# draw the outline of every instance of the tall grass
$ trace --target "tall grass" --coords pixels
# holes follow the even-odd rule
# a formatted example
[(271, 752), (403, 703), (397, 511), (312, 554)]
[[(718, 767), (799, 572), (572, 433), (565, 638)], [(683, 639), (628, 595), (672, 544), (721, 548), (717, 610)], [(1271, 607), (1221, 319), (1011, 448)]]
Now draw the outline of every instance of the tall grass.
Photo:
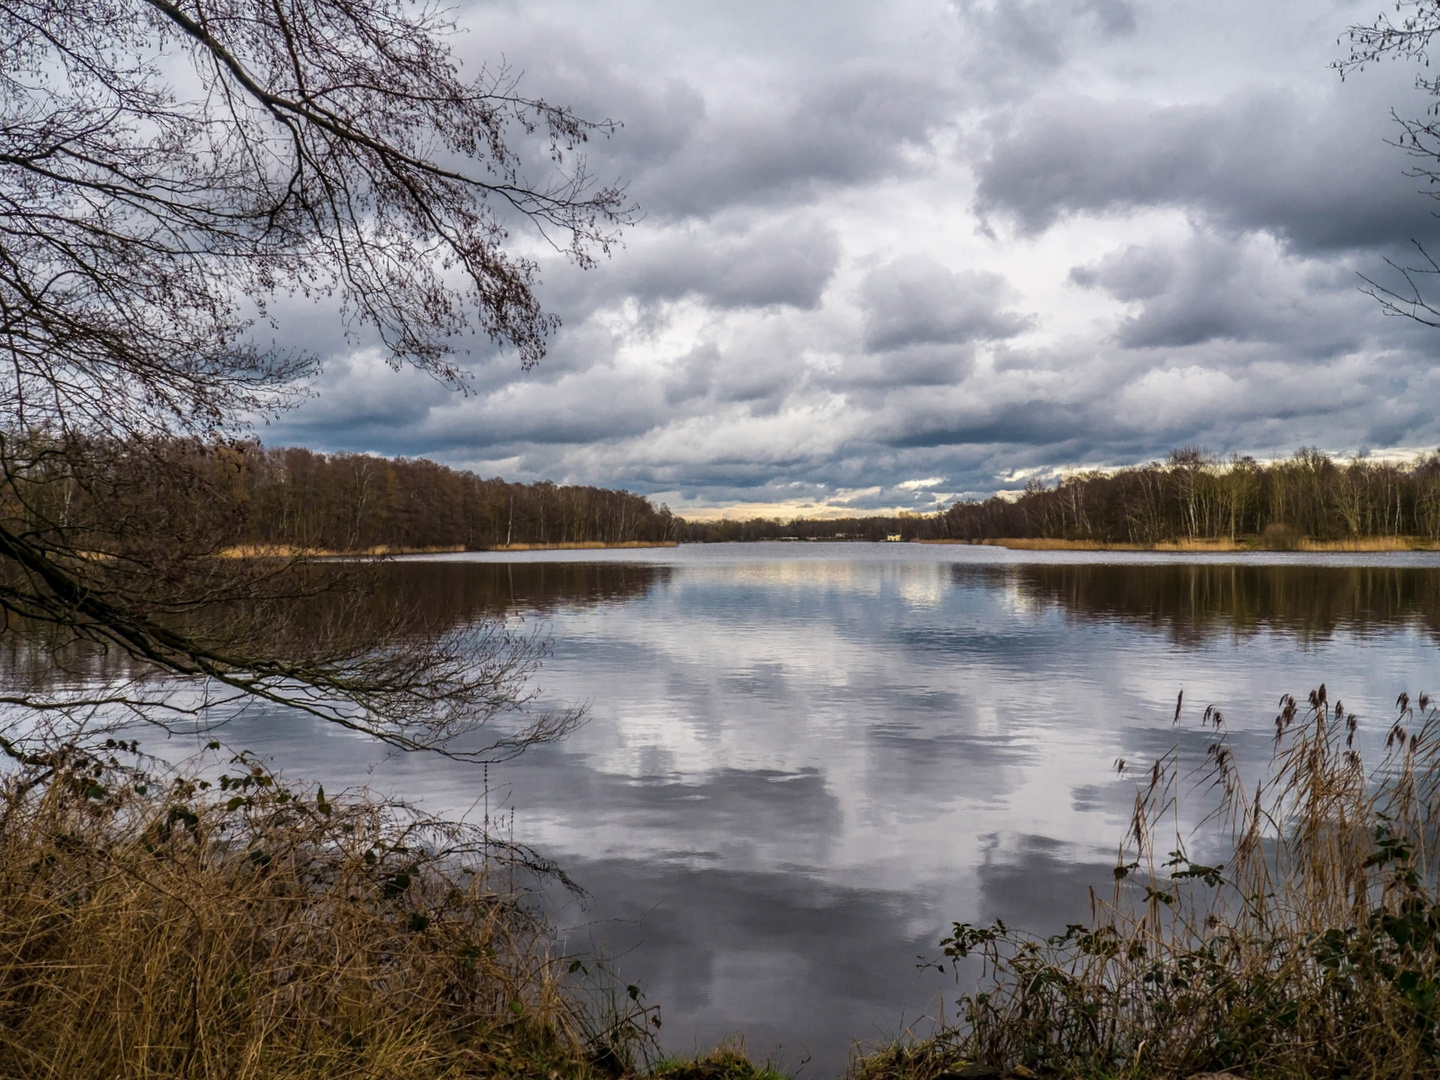
[(1288, 551), (1350, 553), (1402, 552), (1435, 549), (1434, 541), (1422, 537), (1400, 536), (1373, 536), (1323, 540), (1300, 535), (1287, 526), (1270, 526), (1261, 535), (1237, 538), (1161, 540), (1147, 543), (1117, 542), (1081, 539), (1039, 538), (1004, 538), (963, 541), (924, 540), (925, 543), (977, 543), (988, 546), (999, 546), (1014, 550), (1063, 551), (1138, 551), (1208, 553), (1229, 553), (1253, 551)]
[(1387, 552), (1421, 550), (1433, 550), (1435, 546), (1434, 542), (1421, 537), (1361, 537), (1338, 540), (1319, 540), (1311, 538), (1301, 538), (1297, 548), (1302, 551), (1319, 552)]
[[(1440, 910), (1437, 798), (1440, 794), (1440, 716), (1425, 696), (1413, 703), (1403, 695), (1376, 768), (1366, 769), (1357, 746), (1357, 720), (1320, 687), (1305, 704), (1282, 698), (1272, 767), (1254, 784), (1242, 779), (1221, 713), (1204, 713), (1210, 738), (1206, 764), (1197, 775), (1181, 770), (1178, 749), (1155, 763), (1138, 784), (1129, 831), (1116, 859), (1114, 896), (1094, 903), (1093, 919), (1050, 938), (1037, 939), (1006, 927), (957, 924), (942, 946), (950, 960), (979, 955), (987, 968), (982, 988), (961, 998), (963, 1022), (923, 1044), (893, 1047), (858, 1064), (859, 1077), (935, 1077), (962, 1061), (1091, 1077), (1185, 1076), (1224, 1069), (1252, 1077), (1428, 1077), (1440, 1075)], [(1185, 848), (1187, 804), (1196, 799), (1207, 812), (1201, 832), (1223, 837), (1224, 845), (1202, 861)]]
[(546, 931), (511, 887), (514, 858), (497, 859), (495, 846), (479, 831), (426, 818), (397, 804), (370, 798), (327, 800), (323, 790), (290, 791), (254, 762), (240, 756), (220, 778), (143, 773), (126, 745), (113, 742), (87, 751), (72, 744), (33, 754), (5, 744), (15, 761), (0, 781), (0, 1076), (31, 1078), (406, 1078), (502, 1076), (559, 1080), (628, 1071), (652, 1014), (635, 995), (605, 1024), (585, 1015), (559, 961), (549, 955)]
[(1217, 552), (1224, 553), (1252, 550), (1251, 546), (1227, 539), (1184, 539), (1146, 543), (1112, 542), (1078, 539), (1028, 538), (981, 539), (980, 544), (986, 546), (998, 546), (1013, 550), (1106, 551)]

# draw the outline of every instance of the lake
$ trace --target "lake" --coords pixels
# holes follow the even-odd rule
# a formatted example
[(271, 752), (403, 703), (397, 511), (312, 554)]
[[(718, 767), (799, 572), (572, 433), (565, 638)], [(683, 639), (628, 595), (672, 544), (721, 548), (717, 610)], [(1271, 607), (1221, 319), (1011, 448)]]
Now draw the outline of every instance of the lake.
[[(1440, 690), (1440, 560), (1435, 555), (1202, 557), (1017, 552), (985, 547), (800, 543), (400, 559), (388, 569), (395, 587), (462, 621), (489, 607), (546, 629), (554, 648), (539, 680), (545, 702), (588, 704), (588, 722), (566, 740), (488, 771), (427, 756), (379, 756), (370, 743), (285, 716), (254, 714), (227, 738), (270, 754), (292, 777), (319, 780), (330, 790), (361, 783), (452, 813), (514, 817), (514, 835), (562, 863), (592, 899), (552, 898), (569, 948), (602, 952), (663, 1011), (665, 1047), (682, 1052), (740, 1032), (752, 1050), (819, 1077), (838, 1074), (854, 1039), (875, 1043), (954, 1005), (954, 981), (922, 966), (952, 922), (995, 919), (1045, 932), (1087, 915), (1089, 886), (1107, 889), (1135, 787), (1115, 760), (1146, 764), (1180, 740), (1200, 760), (1199, 715), (1209, 703), (1224, 709), (1242, 760), (1257, 767), (1269, 756), (1278, 697), (1324, 684), (1361, 718), (1362, 745), (1382, 740), (1400, 691)], [(1171, 723), (1180, 690), (1186, 704), (1180, 732)]]

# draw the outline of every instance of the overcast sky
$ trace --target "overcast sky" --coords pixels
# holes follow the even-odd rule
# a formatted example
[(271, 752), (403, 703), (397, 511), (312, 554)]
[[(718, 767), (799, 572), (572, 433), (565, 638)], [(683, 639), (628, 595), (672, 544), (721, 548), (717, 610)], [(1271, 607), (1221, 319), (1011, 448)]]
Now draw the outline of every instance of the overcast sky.
[(937, 501), (1016, 488), (1037, 470), (1146, 461), (1188, 443), (1270, 457), (1311, 443), (1344, 455), (1436, 446), (1439, 332), (1383, 315), (1358, 286), (1419, 240), (1440, 249), (1438, 204), (1418, 193), (1389, 112), (1418, 116), (1428, 102), (1414, 88), (1415, 69), (1391, 62), (1341, 80), (1327, 64), (1347, 51), (1343, 31), (1379, 9), (1335, 0), (802, 0), (462, 0), (458, 48), (468, 67), (503, 57), (524, 75), (523, 90), (626, 125), (589, 156), (602, 179), (622, 178), (645, 215), (613, 257), (587, 273), (547, 256), (541, 298), (564, 322), (540, 367), (523, 373), (513, 354), (475, 354), (473, 394), (457, 397), (412, 372), (393, 373), (361, 347), (288, 333), (328, 354), (316, 398), (263, 433), (268, 442), (424, 456), (491, 475), (626, 487), (665, 500), (680, 514), (935, 508)]

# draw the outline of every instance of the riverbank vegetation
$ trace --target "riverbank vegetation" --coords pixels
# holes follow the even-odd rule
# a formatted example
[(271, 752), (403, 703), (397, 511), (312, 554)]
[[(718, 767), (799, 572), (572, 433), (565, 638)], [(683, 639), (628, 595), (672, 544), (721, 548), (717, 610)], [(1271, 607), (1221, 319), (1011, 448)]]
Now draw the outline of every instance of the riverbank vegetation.
[[(434, 820), (389, 800), (289, 787), (246, 755), (213, 758), (205, 769), (178, 774), (112, 737), (102, 742), (7, 742), (0, 798), (0, 1072), (12, 1076), (415, 1078), (506, 1076), (553, 1080), (783, 1080), (783, 1074), (730, 1045), (692, 1059), (658, 1057), (659, 1010), (584, 959), (561, 956), (518, 880), (559, 871), (481, 828)], [(1138, 772), (1129, 827), (1116, 857), (1113, 895), (1093, 901), (1093, 920), (1041, 939), (1004, 925), (956, 924), (935, 957), (941, 966), (983, 961), (979, 987), (961, 984), (959, 1021), (922, 1040), (896, 1043), (854, 1060), (849, 1080), (941, 1080), (958, 1075), (1125, 1080), (1226, 1070), (1252, 1079), (1440, 1077), (1440, 713), (1427, 698), (1401, 698), (1374, 769), (1364, 767), (1359, 721), (1320, 687), (1304, 702), (1281, 699), (1272, 767), (1259, 778), (1241, 775), (1222, 715), (1205, 710), (1202, 743), (1178, 730), (1173, 751)]]
[[(979, 956), (986, 970), (980, 987), (961, 994), (962, 1022), (922, 1042), (893, 1045), (858, 1064), (856, 1080), (935, 1080), (965, 1063), (1071, 1077), (1136, 1078), (1227, 1071), (1253, 1078), (1440, 1076), (1440, 715), (1427, 698), (1400, 697), (1398, 718), (1385, 734), (1380, 765), (1368, 771), (1362, 761), (1357, 719), (1321, 687), (1305, 703), (1283, 698), (1276, 724), (1274, 767), (1262, 778), (1240, 776), (1221, 714), (1207, 708), (1202, 726), (1210, 734), (1198, 765), (1181, 756), (1185, 741), (1139, 776), (1130, 827), (1116, 859), (1114, 897), (1094, 903), (1094, 920), (1040, 939), (1003, 925), (956, 924), (943, 946), (943, 965)], [(1206, 825), (1218, 833), (1219, 843), (1206, 841)]]
[(1438, 543), (1427, 538), (1408, 536), (1359, 536), (1340, 539), (1322, 540), (1297, 535), (1291, 529), (1272, 529), (1259, 536), (1243, 536), (1236, 539), (1190, 539), (1164, 540), (1151, 543), (1113, 542), (1085, 539), (1047, 538), (987, 538), (976, 540), (921, 539), (921, 543), (967, 543), (1002, 547), (1013, 550), (1044, 551), (1144, 551), (1201, 554), (1228, 553), (1250, 551), (1293, 551), (1323, 553), (1376, 553), (1435, 549)]
[(87, 747), (73, 741), (23, 753), (6, 741), (10, 767), (0, 779), (0, 1074), (12, 1077), (77, 1077), (392, 1078), (533, 1077), (537, 1080), (586, 1080), (634, 1073), (647, 1055), (660, 1014), (639, 995), (601, 981), (555, 951), (516, 877), (558, 873), (531, 854), (475, 828), (429, 818), (397, 803), (367, 796), (328, 798), (323, 789), (292, 789), (244, 755), (200, 774), (147, 768), (132, 745), (112, 739)]

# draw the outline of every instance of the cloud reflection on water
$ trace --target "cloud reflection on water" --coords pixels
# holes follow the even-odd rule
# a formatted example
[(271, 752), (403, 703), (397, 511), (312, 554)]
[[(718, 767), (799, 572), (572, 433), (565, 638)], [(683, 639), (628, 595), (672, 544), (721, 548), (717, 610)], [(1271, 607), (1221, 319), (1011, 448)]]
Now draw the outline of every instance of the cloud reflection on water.
[[(540, 681), (548, 702), (589, 701), (590, 721), (569, 739), (491, 771), (490, 808), (515, 806), (517, 836), (555, 856), (594, 896), (593, 906), (558, 911), (575, 944), (597, 943), (665, 1009), (667, 1045), (681, 1050), (739, 1029), (762, 1055), (783, 1043), (790, 1065), (811, 1053), (813, 1076), (838, 1074), (852, 1037), (880, 1038), (933, 1010), (948, 981), (916, 967), (917, 954), (931, 956), (949, 921), (990, 918), (1047, 931), (1085, 916), (1091, 884), (1105, 889), (1134, 788), (1111, 767), (1119, 756), (1141, 765), (1179, 744), (1186, 762), (1202, 762), (1208, 737), (1169, 725), (1180, 688), (1195, 715), (1212, 701), (1227, 711), (1242, 761), (1267, 757), (1276, 697), (1324, 682), (1362, 717), (1362, 738), (1381, 732), (1396, 692), (1437, 688), (1440, 567), (1388, 562), (1323, 566), (1315, 561), (1021, 560), (991, 549), (874, 545), (762, 545), (501, 563), (492, 558), (396, 563), (393, 588), (471, 619), (490, 609), (544, 620), (555, 648)], [(442, 810), (484, 812), (476, 768), (412, 755), (373, 762), (374, 747), (284, 717), (255, 714), (229, 737), (271, 754), (295, 775), (323, 780), (327, 789), (366, 782)]]

